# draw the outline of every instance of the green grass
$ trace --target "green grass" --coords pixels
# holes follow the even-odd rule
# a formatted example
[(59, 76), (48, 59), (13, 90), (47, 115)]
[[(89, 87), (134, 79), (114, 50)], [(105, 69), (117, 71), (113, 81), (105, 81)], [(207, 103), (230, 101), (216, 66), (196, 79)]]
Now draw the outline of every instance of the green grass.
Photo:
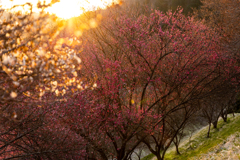
[[(228, 137), (236, 132), (239, 132), (240, 124), (240, 116), (239, 114), (233, 118), (232, 115), (229, 115), (228, 122), (223, 122), (222, 118), (218, 123), (218, 128), (216, 129), (211, 128), (210, 138), (206, 138), (208, 127), (206, 127), (194, 136), (195, 138), (190, 141), (192, 142), (187, 142), (184, 146), (180, 147), (180, 149), (181, 155), (176, 155), (174, 150), (170, 152), (168, 152), (165, 156), (165, 160), (184, 160), (194, 158), (192, 159), (197, 159), (201, 154), (205, 154), (212, 150), (218, 145), (222, 143), (225, 143), (225, 141)], [(143, 158), (142, 160), (149, 160), (153, 158), (154, 156), (153, 154), (147, 155), (149, 156)], [(144, 159), (148, 157), (150, 159)]]
[(150, 160), (156, 155), (152, 154), (150, 154), (141, 159), (142, 160)]

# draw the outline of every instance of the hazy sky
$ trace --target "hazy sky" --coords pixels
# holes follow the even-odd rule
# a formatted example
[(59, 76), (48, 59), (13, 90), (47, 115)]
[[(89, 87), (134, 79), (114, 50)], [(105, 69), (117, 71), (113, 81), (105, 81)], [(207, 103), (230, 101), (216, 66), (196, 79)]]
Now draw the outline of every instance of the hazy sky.
[[(62, 18), (69, 18), (75, 16), (79, 16), (84, 11), (80, 9), (83, 8), (86, 10), (93, 10), (97, 8), (99, 8), (103, 9), (110, 5), (114, 2), (114, 3), (118, 3), (120, 1), (118, 0), (60, 0), (60, 2), (56, 3), (51, 7), (47, 9), (48, 12), (53, 13)], [(27, 2), (29, 2), (36, 6), (38, 0), (14, 0), (11, 2), (8, 0), (0, 0), (0, 5), (2, 5), (4, 9), (5, 8), (10, 8), (14, 5), (19, 4), (23, 4)], [(49, 3), (52, 1), (50, 0), (46, 0), (47, 3)], [(35, 7), (34, 11), (37, 12), (37, 10)]]

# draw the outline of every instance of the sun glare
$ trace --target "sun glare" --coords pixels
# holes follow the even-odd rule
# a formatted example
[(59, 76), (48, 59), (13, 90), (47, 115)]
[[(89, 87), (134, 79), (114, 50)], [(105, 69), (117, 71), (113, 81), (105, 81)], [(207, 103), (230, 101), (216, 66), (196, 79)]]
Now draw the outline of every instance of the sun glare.
[[(55, 14), (59, 17), (64, 19), (68, 19), (72, 17), (76, 17), (80, 15), (84, 12), (86, 11), (90, 11), (98, 9), (104, 9), (113, 4), (118, 4), (119, 2), (119, 0), (59, 0), (61, 1), (54, 4), (50, 7), (45, 10), (51, 14)], [(38, 0), (15, 0), (11, 1), (7, 0), (2, 1), (0, 0), (0, 6), (1, 4), (3, 8), (10, 8), (14, 5), (19, 4), (23, 4), (27, 2), (29, 2), (35, 5), (37, 4)], [(52, 0), (44, 0), (48, 3)], [(35, 7), (34, 12), (37, 12), (37, 10)]]
[(60, 2), (56, 3), (51, 7), (46, 9), (46, 11), (52, 14), (56, 14), (58, 17), (66, 19), (73, 17), (79, 16), (79, 15), (83, 13), (83, 11), (80, 7), (79, 1), (78, 3), (76, 0), (61, 0)]

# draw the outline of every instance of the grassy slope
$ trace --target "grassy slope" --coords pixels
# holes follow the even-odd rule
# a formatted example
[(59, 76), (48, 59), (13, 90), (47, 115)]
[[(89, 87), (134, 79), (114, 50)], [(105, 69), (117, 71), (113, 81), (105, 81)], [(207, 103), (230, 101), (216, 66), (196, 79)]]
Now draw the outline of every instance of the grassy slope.
[[(226, 139), (231, 135), (235, 133), (240, 131), (240, 114), (236, 114), (234, 118), (232, 115), (229, 115), (228, 122), (224, 123), (221, 118), (221, 120), (219, 120), (218, 129), (211, 129), (211, 136), (210, 138), (206, 138), (208, 126), (202, 129), (191, 138), (191, 141), (187, 140), (187, 142), (181, 147), (180, 148), (181, 155), (176, 155), (174, 151), (167, 152), (166, 156), (165, 157), (166, 160), (171, 160), (175, 159), (178, 160), (195, 159), (200, 158), (201, 154), (205, 154), (214, 150), (219, 144), (223, 144), (226, 143)], [(142, 159), (143, 160), (149, 160), (153, 159), (154, 155), (150, 154)]]

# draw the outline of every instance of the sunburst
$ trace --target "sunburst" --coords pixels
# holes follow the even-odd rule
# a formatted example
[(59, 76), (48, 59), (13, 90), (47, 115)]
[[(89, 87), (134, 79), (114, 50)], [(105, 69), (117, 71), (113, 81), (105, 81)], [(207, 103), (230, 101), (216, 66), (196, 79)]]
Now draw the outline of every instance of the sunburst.
[[(66, 19), (70, 19), (68, 18), (80, 16), (83, 12), (88, 11), (90, 11), (98, 9), (104, 9), (113, 4), (117, 4), (121, 1), (117, 0), (59, 0), (61, 1), (54, 4), (50, 7), (45, 10), (51, 14), (54, 14), (61, 18)], [(9, 8), (17, 4), (23, 4), (27, 2), (29, 2), (35, 5), (37, 4), (38, 0), (15, 0), (11, 1), (7, 0), (2, 1), (0, 0), (1, 3), (0, 4), (4, 8)], [(44, 0), (48, 3), (52, 0)], [(35, 7), (34, 11), (37, 12), (37, 10)]]

